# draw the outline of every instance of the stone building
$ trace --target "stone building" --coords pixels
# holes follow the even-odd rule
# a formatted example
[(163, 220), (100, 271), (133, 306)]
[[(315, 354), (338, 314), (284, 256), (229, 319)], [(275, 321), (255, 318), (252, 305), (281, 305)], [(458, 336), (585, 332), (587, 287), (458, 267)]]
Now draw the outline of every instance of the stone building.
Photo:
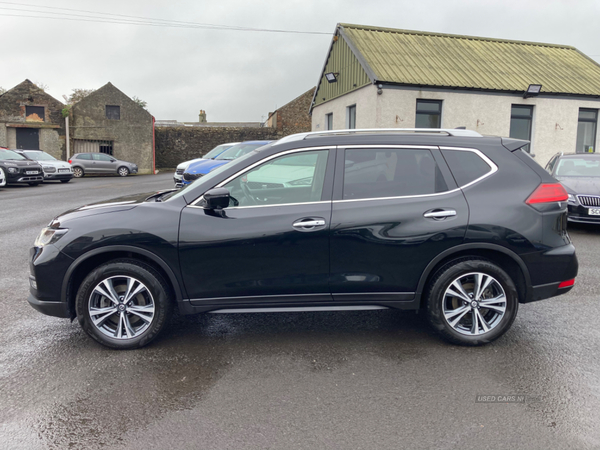
[(463, 126), (486, 135), (510, 136), (531, 141), (530, 150), (543, 165), (557, 152), (595, 152), (600, 144), (596, 131), (600, 106), (600, 65), (576, 49), (569, 46), (402, 30), (358, 25), (338, 24), (328, 52), (311, 107), (313, 131), (349, 128), (451, 128)]
[(154, 172), (154, 119), (150, 113), (109, 82), (72, 106), (71, 113), (71, 124), (69, 133), (71, 141), (71, 153), (90, 152), (102, 152), (113, 156), (118, 159), (136, 163), (141, 174), (149, 174)]
[(272, 127), (282, 132), (283, 136), (296, 133), (307, 132), (311, 130), (311, 118), (309, 112), (312, 100), (316, 89), (313, 87), (298, 97), (278, 109), (274, 112), (270, 113), (267, 122), (267, 127)]
[(26, 80), (9, 90), (0, 96), (0, 146), (16, 149), (25, 149), (42, 150), (59, 159), (65, 159), (65, 143), (64, 120), (62, 111), (65, 105), (48, 94), (34, 84), (30, 80)]

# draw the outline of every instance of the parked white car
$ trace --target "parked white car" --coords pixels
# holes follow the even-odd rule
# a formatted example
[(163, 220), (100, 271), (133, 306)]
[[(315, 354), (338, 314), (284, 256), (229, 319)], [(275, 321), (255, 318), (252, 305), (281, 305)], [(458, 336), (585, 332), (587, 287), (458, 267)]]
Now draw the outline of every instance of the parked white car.
[(190, 164), (191, 164), (204, 159), (212, 159), (216, 157), (234, 145), (238, 144), (240, 142), (234, 142), (232, 143), (227, 143), (219, 145), (200, 158), (198, 158), (180, 163), (177, 167), (174, 176), (174, 180), (175, 184), (181, 183), (182, 181), (183, 174)]
[(65, 184), (72, 179), (74, 175), (71, 165), (67, 162), (56, 159), (51, 155), (40, 150), (13, 150), (16, 152), (27, 158), (38, 162), (42, 166), (44, 174), (44, 181), (58, 180)]
[(0, 187), (5, 186), (6, 184), (6, 177), (2, 168), (0, 166)]

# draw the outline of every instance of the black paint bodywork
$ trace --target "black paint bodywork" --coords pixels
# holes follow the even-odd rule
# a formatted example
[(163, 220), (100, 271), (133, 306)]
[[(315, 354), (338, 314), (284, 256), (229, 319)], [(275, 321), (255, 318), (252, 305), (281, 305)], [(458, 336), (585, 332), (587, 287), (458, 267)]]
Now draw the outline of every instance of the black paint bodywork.
[[(369, 135), (312, 136), (305, 139), (268, 145), (202, 178), (171, 197), (157, 193), (122, 198), (73, 210), (55, 218), (51, 226), (69, 229), (56, 243), (31, 250), (31, 277), (38, 287), (31, 287), (30, 304), (48, 315), (74, 317), (73, 303), (80, 280), (97, 265), (114, 258), (139, 258), (156, 266), (172, 287), (172, 293), (182, 313), (197, 313), (224, 308), (285, 306), (378, 305), (404, 309), (418, 309), (429, 279), (442, 264), (458, 257), (477, 256), (493, 260), (511, 275), (517, 285), (521, 303), (563, 294), (571, 288), (558, 289), (559, 283), (577, 276), (577, 259), (566, 229), (566, 202), (554, 202), (534, 208), (524, 202), (541, 182), (557, 182), (518, 148), (527, 142), (499, 138), (377, 133)], [(272, 155), (301, 148), (329, 150), (329, 157), (321, 201), (288, 205), (209, 210), (196, 203), (203, 194), (248, 167)], [(428, 146), (439, 165), (450, 191), (436, 195), (342, 201), (343, 153), (347, 147), (366, 146)], [(478, 149), (499, 168), (494, 174), (460, 189), (441, 154), (439, 147)], [(303, 219), (323, 219), (327, 225), (309, 232), (292, 228), (292, 222)], [(438, 208), (456, 210), (456, 216), (439, 221), (422, 215)]]

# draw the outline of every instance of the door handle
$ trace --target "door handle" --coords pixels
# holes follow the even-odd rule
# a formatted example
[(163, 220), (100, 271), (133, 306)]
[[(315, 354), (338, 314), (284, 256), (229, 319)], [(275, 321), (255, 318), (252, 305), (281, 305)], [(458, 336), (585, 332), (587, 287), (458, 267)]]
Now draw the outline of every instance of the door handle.
[(292, 226), (297, 229), (304, 230), (313, 229), (311, 228), (317, 227), (324, 226), (326, 223), (324, 219), (314, 218), (316, 219), (301, 219), (295, 222), (294, 222)]
[(441, 220), (439, 219), (444, 219), (448, 217), (456, 216), (457, 214), (455, 210), (435, 210), (424, 213), (424, 217), (427, 218), (431, 218)]

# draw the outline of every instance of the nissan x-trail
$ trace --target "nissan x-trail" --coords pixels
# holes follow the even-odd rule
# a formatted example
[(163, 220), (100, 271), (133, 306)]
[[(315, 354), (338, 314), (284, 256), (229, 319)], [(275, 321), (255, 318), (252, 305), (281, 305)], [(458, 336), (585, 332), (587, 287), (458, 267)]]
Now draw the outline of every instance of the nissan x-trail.
[(527, 141), (483, 136), (468, 130), (345, 130), (292, 135), (256, 150), (200, 178), (184, 189), (135, 195), (75, 209), (56, 217), (40, 234), (31, 250), (30, 305), (45, 314), (75, 319), (92, 338), (107, 346), (120, 349), (141, 347), (152, 341), (166, 326), (174, 308), (182, 314), (289, 311), (397, 309), (423, 311), (434, 330), (451, 343), (467, 345), (487, 344), (507, 332), (515, 319), (519, 304), (549, 298), (570, 291), (579, 266), (567, 230), (567, 191), (522, 149)]

